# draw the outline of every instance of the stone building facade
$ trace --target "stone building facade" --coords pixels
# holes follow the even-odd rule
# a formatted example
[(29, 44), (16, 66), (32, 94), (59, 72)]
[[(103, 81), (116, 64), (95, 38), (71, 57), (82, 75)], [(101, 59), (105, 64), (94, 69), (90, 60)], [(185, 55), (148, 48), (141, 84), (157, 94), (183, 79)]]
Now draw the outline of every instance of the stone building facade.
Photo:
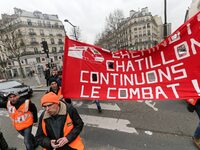
[[(123, 49), (123, 48), (135, 50), (147, 49), (157, 44), (162, 40), (163, 40), (163, 24), (160, 16), (152, 16), (151, 12), (149, 12), (147, 7), (145, 7), (138, 11), (131, 10), (130, 12), (130, 16), (128, 18), (124, 18), (119, 24), (118, 26), (119, 26), (118, 30), (113, 32), (111, 31), (106, 34), (102, 35), (102, 36), (95, 44), (104, 48), (111, 50)], [(171, 34), (171, 24), (168, 24), (168, 35)]]
[[(20, 51), (21, 57), (20, 55), (20, 60), (22, 65), (23, 71), (26, 76), (33, 70), (37, 73), (42, 74), (45, 67), (48, 62), (52, 67), (54, 66), (61, 70), (62, 67), (64, 47), (64, 38), (66, 34), (63, 24), (59, 19), (57, 15), (43, 14), (42, 12), (38, 11), (31, 12), (17, 8), (14, 8), (14, 14), (10, 15), (2, 14), (2, 18), (0, 21), (0, 27), (1, 35), (10, 32), (14, 31), (16, 33), (21, 36), (21, 40), (24, 44)], [(2, 65), (1, 64), (4, 73), (5, 71), (8, 76), (12, 77), (21, 75), (19, 68), (19, 63), (14, 59), (16, 58), (11, 58), (4, 53), (0, 53), (0, 58)], [(44, 52), (41, 46), (41, 41), (47, 41), (49, 50), (49, 59), (47, 59), (47, 55)], [(0, 48), (2, 49), (5, 47), (1, 46)]]

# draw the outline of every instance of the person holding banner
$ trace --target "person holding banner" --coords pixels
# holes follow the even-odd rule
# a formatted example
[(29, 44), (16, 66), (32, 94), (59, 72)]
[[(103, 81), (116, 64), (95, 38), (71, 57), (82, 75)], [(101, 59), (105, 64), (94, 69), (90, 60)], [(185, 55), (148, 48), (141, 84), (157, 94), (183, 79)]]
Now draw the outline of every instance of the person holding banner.
[(80, 134), (82, 130), (84, 124), (77, 111), (73, 106), (68, 104), (61, 100), (59, 100), (59, 98), (55, 93), (51, 92), (50, 92), (46, 94), (41, 98), (41, 105), (45, 110), (40, 116), (38, 129), (36, 134), (36, 138), (39, 144), (40, 145), (44, 148), (51, 150), (55, 149), (58, 150), (84, 150), (84, 145), (80, 137)]
[[(194, 112), (195, 110), (197, 114), (199, 118), (199, 120), (200, 120), (200, 99), (195, 100), (193, 99), (188, 99), (190, 100), (186, 100), (188, 101), (188, 105), (187, 108), (189, 112)], [(192, 138), (195, 144), (198, 148), (199, 150), (200, 148), (200, 121), (199, 121), (199, 123), (194, 133), (194, 136)]]

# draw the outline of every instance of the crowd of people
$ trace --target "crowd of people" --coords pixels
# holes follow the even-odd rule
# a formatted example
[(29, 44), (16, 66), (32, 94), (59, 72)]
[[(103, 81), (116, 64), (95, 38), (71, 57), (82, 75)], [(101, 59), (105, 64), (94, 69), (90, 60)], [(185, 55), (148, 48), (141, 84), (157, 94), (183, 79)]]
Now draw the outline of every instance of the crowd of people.
[[(24, 144), (27, 150), (32, 150), (36, 149), (39, 145), (47, 150), (84, 150), (84, 145), (81, 139), (80, 134), (82, 130), (84, 124), (76, 109), (73, 106), (70, 98), (64, 98), (62, 94), (61, 88), (62, 80), (62, 72), (57, 70), (56, 68), (52, 68), (52, 73), (48, 75), (44, 71), (47, 82), (47, 86), (50, 86), (48, 91), (42, 96), (41, 101), (41, 105), (44, 109), (44, 110), (39, 119), (39, 124), (38, 122), (37, 109), (34, 103), (31, 102), (31, 100), (24, 97), (20, 97), (19, 93), (12, 92), (8, 95), (7, 100), (1, 102), (0, 108), (6, 108), (10, 117), (12, 124), (19, 134), (21, 134), (24, 138)], [(16, 150), (16, 148), (9, 147), (1, 132), (0, 133), (0, 150)], [(36, 136), (32, 135), (32, 127), (38, 125)]]

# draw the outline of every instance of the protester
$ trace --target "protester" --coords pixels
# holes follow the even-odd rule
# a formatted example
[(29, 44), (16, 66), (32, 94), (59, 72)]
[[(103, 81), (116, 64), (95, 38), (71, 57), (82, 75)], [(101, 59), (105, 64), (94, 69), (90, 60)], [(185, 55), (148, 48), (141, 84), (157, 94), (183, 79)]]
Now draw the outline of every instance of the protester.
[(50, 69), (48, 64), (46, 64), (46, 67), (44, 71), (44, 75), (46, 80), (46, 86), (49, 86), (49, 82), (50, 74)]
[(80, 133), (82, 130), (84, 124), (77, 111), (72, 105), (69, 105), (63, 101), (59, 101), (59, 97), (54, 93), (50, 92), (46, 94), (41, 98), (41, 103), (42, 107), (46, 110), (41, 114), (39, 121), (38, 129), (36, 134), (36, 138), (39, 144), (40, 145), (44, 148), (51, 150), (55, 149), (58, 150), (84, 150), (84, 146), (82, 141), (80, 137)]
[(47, 90), (47, 94), (49, 92), (53, 92), (54, 93), (58, 96), (61, 101), (63, 99), (69, 104), (73, 103), (71, 101), (71, 99), (64, 99), (62, 93), (62, 90), (58, 83), (58, 80), (55, 78), (50, 78), (49, 81), (50, 88), (48, 92)]
[[(200, 120), (200, 99), (199, 99), (196, 101), (195, 102), (192, 98), (193, 101), (187, 101), (189, 102), (187, 107), (190, 112), (192, 112), (196, 111), (197, 115), (198, 115), (199, 119)], [(194, 133), (194, 136), (192, 137), (193, 141), (198, 148), (199, 150), (200, 148), (200, 121), (199, 122), (198, 125)]]
[(62, 71), (58, 71), (58, 78), (57, 82), (58, 80), (58, 85), (61, 86), (62, 84)]
[(8, 95), (8, 101), (6, 102), (2, 102), (0, 105), (1, 108), (7, 108), (7, 109), (13, 125), (18, 132), (24, 137), (24, 143), (26, 147), (27, 150), (34, 150), (37, 146), (35, 139), (31, 132), (32, 130), (33, 123), (36, 123), (37, 121), (37, 109), (35, 105), (28, 99), (27, 99), (20, 97), (18, 93), (15, 93), (13, 92)]
[(0, 132), (0, 150), (15, 150), (17, 149), (13, 147), (9, 147), (8, 144), (3, 136), (3, 134), (4, 133)]
[(52, 73), (49, 79), (50, 81), (50, 79), (54, 79), (58, 80), (58, 71), (54, 69), (52, 72)]
[(102, 111), (101, 106), (99, 100), (94, 100), (94, 102), (96, 105), (99, 113), (103, 112)]

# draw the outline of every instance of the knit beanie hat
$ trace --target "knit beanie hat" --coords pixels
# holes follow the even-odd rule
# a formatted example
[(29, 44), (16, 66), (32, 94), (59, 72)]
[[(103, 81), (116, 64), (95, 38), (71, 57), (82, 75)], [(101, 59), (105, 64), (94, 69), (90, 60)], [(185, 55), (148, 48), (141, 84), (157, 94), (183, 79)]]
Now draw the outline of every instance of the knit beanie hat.
[(9, 93), (7, 97), (11, 97), (9, 96), (14, 95), (16, 96), (20, 94), (16, 91), (13, 91)]
[(48, 82), (49, 82), (49, 84), (50, 86), (52, 82), (56, 82), (58, 85), (58, 82), (56, 78), (52, 77), (51, 77)]
[(50, 92), (46, 94), (41, 98), (41, 106), (43, 106), (43, 104), (48, 103), (54, 103), (59, 104), (59, 98), (55, 93), (51, 92)]

